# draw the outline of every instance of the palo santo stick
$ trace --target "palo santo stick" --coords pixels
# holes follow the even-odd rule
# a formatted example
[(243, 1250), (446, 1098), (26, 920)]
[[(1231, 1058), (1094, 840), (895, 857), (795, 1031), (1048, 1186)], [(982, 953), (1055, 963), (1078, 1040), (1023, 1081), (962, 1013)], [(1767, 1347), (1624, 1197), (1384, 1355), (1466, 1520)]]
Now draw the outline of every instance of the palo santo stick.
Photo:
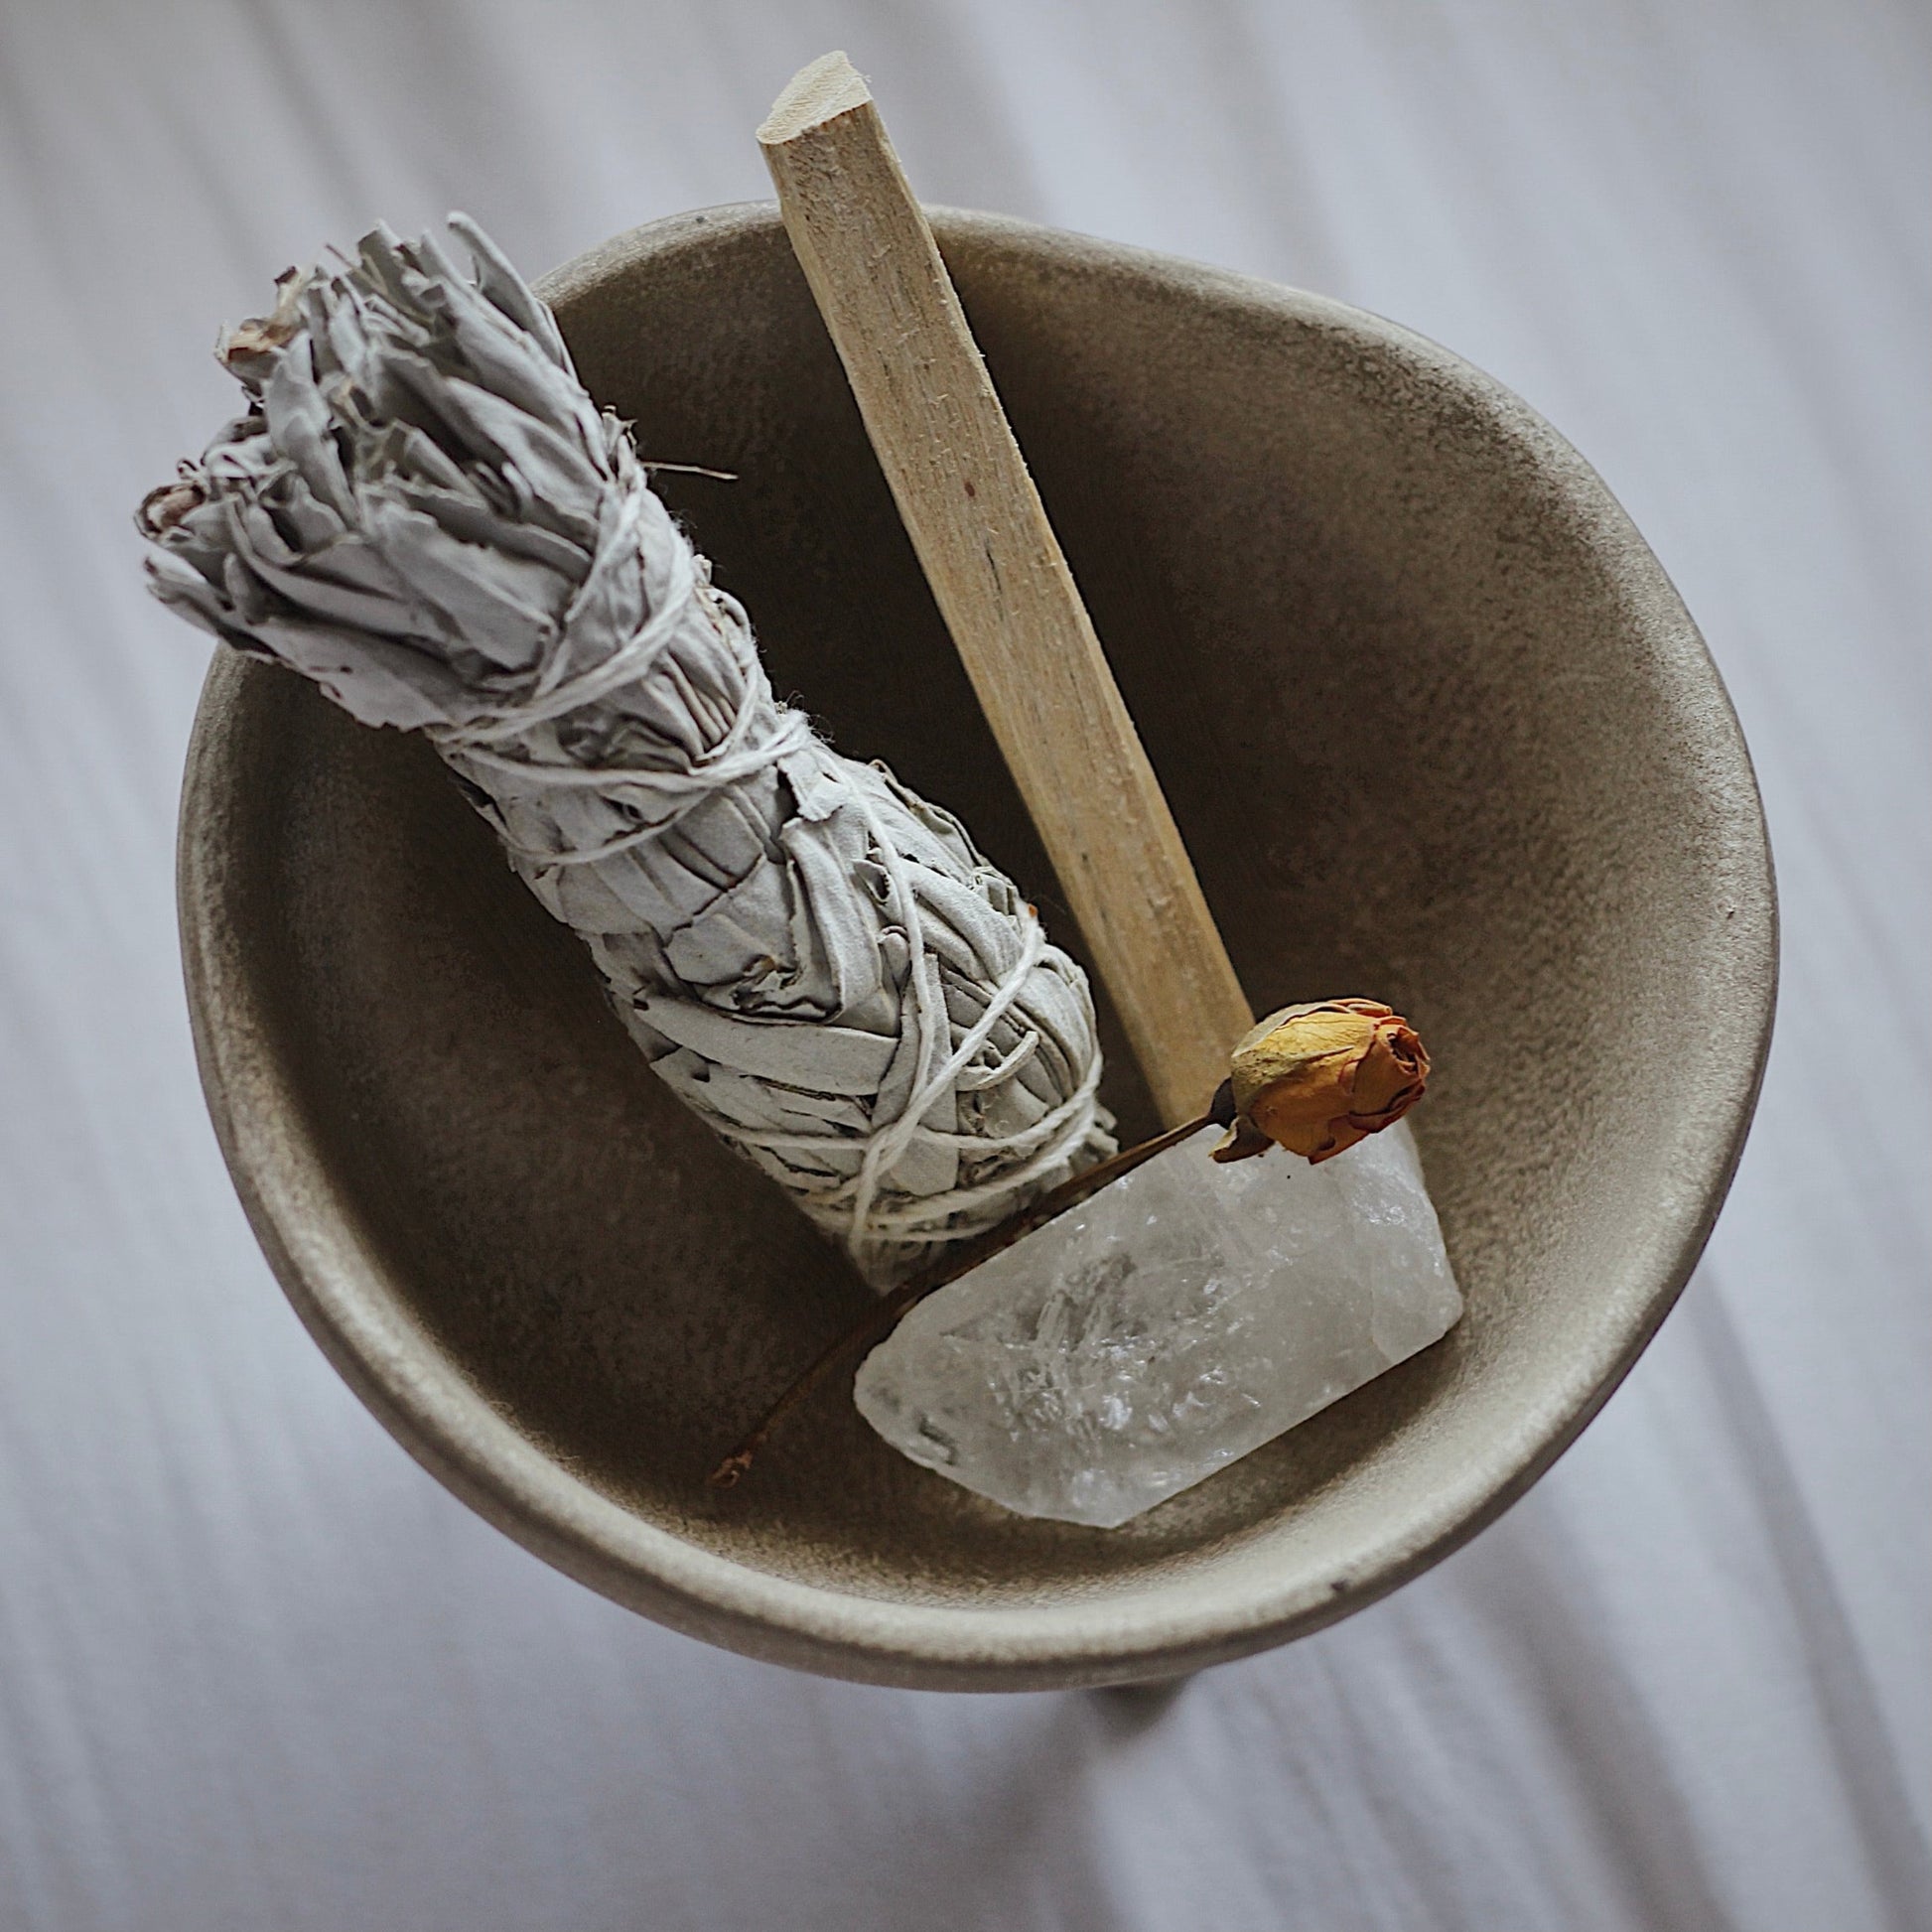
[(1226, 1074), (1228, 1051), (1253, 1020), (1173, 820), (988, 375), (925, 217), (913, 198), (866, 84), (841, 52), (810, 65), (787, 85), (759, 134), (787, 227), (927, 579), (1168, 1126), (1195, 1117)]

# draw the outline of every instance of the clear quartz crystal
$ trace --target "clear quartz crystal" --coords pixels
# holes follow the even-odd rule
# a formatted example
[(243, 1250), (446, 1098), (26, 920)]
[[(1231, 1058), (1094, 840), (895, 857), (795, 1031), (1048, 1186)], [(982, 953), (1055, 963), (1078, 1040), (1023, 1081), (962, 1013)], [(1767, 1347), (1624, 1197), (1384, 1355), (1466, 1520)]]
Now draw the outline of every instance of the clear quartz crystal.
[(1443, 1336), (1462, 1307), (1408, 1125), (1402, 1123), (1315, 1167), (1281, 1151), (1231, 1165), (1212, 1163), (1213, 1129), (1164, 1153), (918, 1305), (861, 1367), (854, 1398), (872, 1427), (908, 1457), (1021, 1514), (1113, 1528), (1200, 1481)]

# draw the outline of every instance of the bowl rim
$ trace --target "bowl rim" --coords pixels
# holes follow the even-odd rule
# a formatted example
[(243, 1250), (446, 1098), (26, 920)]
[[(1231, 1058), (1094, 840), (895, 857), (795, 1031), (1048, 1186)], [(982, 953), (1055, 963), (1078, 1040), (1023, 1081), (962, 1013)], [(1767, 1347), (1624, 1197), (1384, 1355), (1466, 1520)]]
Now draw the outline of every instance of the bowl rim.
[[(346, 1383), (420, 1464), (496, 1527), (567, 1575), (656, 1622), (754, 1657), (857, 1681), (931, 1689), (1017, 1690), (1141, 1681), (1176, 1675), (1311, 1633), (1383, 1596), (1467, 1542), (1517, 1500), (1576, 1439), (1632, 1366), (1682, 1290), (1709, 1236), (1740, 1156), (1768, 1054), (1777, 981), (1776, 897), (1764, 817), (1747, 750), (1720, 674), (1668, 578), (1602, 481), (1550, 425), (1494, 378), (1411, 330), (1331, 299), (1137, 248), (976, 211), (931, 209), (940, 242), (979, 242), (1061, 263), (1077, 259), (1230, 306), (1363, 336), (1455, 386), (1495, 430), (1524, 445), (1644, 624), (1660, 661), (1698, 694), (1703, 736), (1696, 748), (1730, 862), (1730, 993), (1707, 1034), (1699, 1111), (1644, 1253), (1649, 1290), (1606, 1346), (1578, 1361), (1510, 1435), (1356, 1551), (1340, 1576), (1296, 1585), (1192, 1581), (1182, 1570), (1105, 1598), (974, 1607), (856, 1595), (754, 1569), (647, 1523), (538, 1449), (462, 1373), (389, 1288), (378, 1251), (319, 1147), (228, 905), (238, 800), (223, 780), (240, 707), (269, 668), (217, 648), (205, 685), (187, 758), (178, 840), (178, 897), (185, 977), (197, 1059), (216, 1136), (256, 1237), (297, 1314)], [(554, 304), (643, 260), (778, 224), (774, 203), (741, 203), (679, 214), (632, 229), (578, 256), (537, 285)]]

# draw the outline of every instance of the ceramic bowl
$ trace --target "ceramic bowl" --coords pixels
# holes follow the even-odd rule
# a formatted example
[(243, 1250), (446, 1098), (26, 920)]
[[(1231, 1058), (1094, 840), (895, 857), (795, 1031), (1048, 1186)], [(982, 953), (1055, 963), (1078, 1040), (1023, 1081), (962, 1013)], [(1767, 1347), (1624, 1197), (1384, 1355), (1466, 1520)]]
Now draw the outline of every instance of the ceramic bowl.
[[(678, 1107), (621, 1033), (578, 940), (539, 910), (422, 742), (359, 728), (291, 674), (218, 654), (188, 764), (180, 874), (188, 980), (207, 1094), (236, 1182), (276, 1274), (317, 1340), (376, 1416), (455, 1493), (548, 1562), (650, 1618), (759, 1658), (876, 1683), (973, 1689), (1066, 1686), (1167, 1676), (1300, 1636), (1370, 1602), (1473, 1535), (1552, 1463), (1627, 1371), (1686, 1280), (1724, 1197), (1752, 1110), (1774, 1004), (1774, 892), (1748, 756), (1716, 669), (1665, 575), (1604, 485), (1559, 435), (1493, 379), (1400, 327), (1314, 296), (1010, 220), (942, 212), (935, 224), (974, 326), (1254, 1005), (1372, 994), (1415, 1019), (1438, 1067), (1416, 1127), (1468, 1312), (1448, 1339), (1210, 1480), (1113, 1533), (1018, 1518), (897, 1457), (833, 1389), (791, 1424), (737, 1491), (708, 1491), (704, 1473), (772, 1395), (863, 1308), (865, 1291), (781, 1197)], [(590, 391), (633, 421), (645, 457), (736, 473), (735, 483), (662, 472), (661, 488), (754, 618), (779, 692), (799, 694), (845, 753), (880, 759), (959, 813), (1074, 951), (1080, 943), (927, 594), (774, 211), (748, 206), (686, 215), (619, 237), (546, 284)], [(1130, 1136), (1152, 1128), (1151, 1110), (1109, 1014), (1110, 1101)]]

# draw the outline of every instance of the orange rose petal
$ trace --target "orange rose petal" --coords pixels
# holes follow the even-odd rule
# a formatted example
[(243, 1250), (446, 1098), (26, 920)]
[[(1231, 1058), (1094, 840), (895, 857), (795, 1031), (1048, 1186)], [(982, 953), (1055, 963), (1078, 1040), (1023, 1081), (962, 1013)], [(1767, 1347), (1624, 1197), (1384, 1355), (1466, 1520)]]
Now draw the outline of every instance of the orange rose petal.
[(1396, 1122), (1423, 1096), (1430, 1059), (1412, 1028), (1386, 1005), (1350, 998), (1287, 1008), (1265, 1020), (1240, 1042), (1231, 1057), (1231, 1081), (1237, 1112), (1236, 1126), (1216, 1153), (1217, 1160), (1241, 1159), (1261, 1150), (1258, 1135), (1317, 1164)]

